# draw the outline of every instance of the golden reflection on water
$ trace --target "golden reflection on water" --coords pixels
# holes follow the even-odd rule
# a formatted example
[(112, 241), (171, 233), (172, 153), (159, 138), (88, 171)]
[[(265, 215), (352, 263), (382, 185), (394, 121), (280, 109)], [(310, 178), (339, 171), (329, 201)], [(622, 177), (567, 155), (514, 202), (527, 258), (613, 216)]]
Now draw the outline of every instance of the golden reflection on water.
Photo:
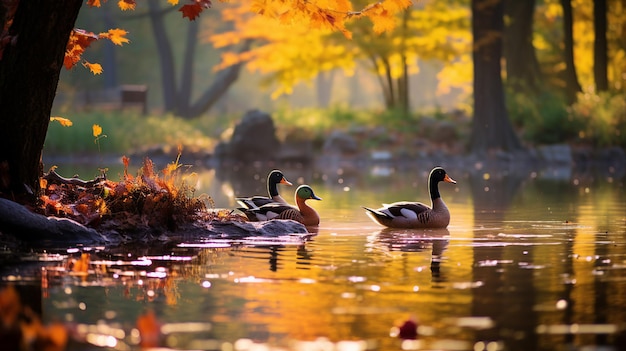
[[(393, 173), (386, 177), (341, 175), (304, 177), (324, 200), (312, 203), (323, 219), (313, 238), (291, 237), (234, 241), (223, 238), (190, 240), (180, 245), (154, 244), (109, 252), (94, 249), (86, 276), (67, 275), (65, 262), (80, 256), (82, 249), (60, 254), (45, 272), (44, 316), (48, 320), (62, 320), (87, 326), (106, 325), (117, 328), (114, 334), (98, 332), (93, 343), (111, 343), (114, 335), (119, 345), (138, 345), (136, 319), (152, 310), (161, 325), (162, 346), (178, 349), (194, 348), (250, 350), (254, 349), (333, 350), (454, 349), (550, 350), (555, 345), (613, 345), (626, 320), (626, 199), (622, 182), (592, 184), (545, 180), (537, 176), (514, 179), (493, 173), (450, 172), (457, 185), (441, 184), (441, 193), (453, 216), (446, 230), (390, 230), (373, 223), (360, 207), (401, 200), (428, 201), (425, 171), (412, 174)], [(236, 195), (264, 194), (265, 183), (262, 176), (250, 187), (242, 186), (243, 180), (224, 181), (224, 176), (212, 171), (196, 177), (201, 192), (210, 193), (217, 207), (232, 207)], [(418, 340), (400, 340), (389, 333), (412, 317), (418, 323)], [(293, 189), (281, 187), (282, 196), (290, 200)], [(286, 174), (289, 179), (299, 179), (297, 175)]]

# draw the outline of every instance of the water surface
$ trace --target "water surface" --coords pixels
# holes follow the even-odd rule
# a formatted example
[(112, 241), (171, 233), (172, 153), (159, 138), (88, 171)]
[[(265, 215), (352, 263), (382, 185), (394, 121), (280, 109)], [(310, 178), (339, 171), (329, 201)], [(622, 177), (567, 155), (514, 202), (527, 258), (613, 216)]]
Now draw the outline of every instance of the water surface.
[[(379, 203), (406, 200), (429, 202), (426, 187), (427, 169), (396, 170), (381, 166), (362, 170), (338, 169), (331, 171), (300, 169), (282, 170), (293, 183), (309, 182), (323, 201), (311, 203), (321, 215), (322, 223), (312, 236), (288, 235), (277, 238), (250, 238), (234, 241), (217, 238), (193, 238), (181, 243), (165, 242), (116, 248), (84, 248), (38, 251), (2, 270), (3, 284), (15, 280), (26, 292), (30, 286), (41, 294), (41, 306), (45, 322), (61, 321), (74, 331), (70, 349), (138, 349), (141, 318), (157, 322), (156, 345), (172, 349), (243, 350), (389, 350), (414, 349), (471, 350), (564, 350), (604, 347), (610, 351), (623, 343), (626, 324), (626, 195), (623, 176), (609, 170), (597, 172), (530, 171), (517, 173), (449, 168), (448, 173), (458, 184), (440, 184), (441, 193), (453, 216), (447, 230), (386, 230), (370, 220), (360, 206), (378, 207)], [(198, 174), (199, 192), (210, 194), (217, 208), (235, 208), (234, 195), (263, 194), (265, 174), (250, 174), (241, 170), (208, 171)], [(90, 253), (88, 274), (69, 274), (69, 263), (85, 252)], [(410, 319), (418, 325), (416, 341), (398, 338), (398, 327)], [(294, 189), (281, 186), (282, 195), (291, 200)]]

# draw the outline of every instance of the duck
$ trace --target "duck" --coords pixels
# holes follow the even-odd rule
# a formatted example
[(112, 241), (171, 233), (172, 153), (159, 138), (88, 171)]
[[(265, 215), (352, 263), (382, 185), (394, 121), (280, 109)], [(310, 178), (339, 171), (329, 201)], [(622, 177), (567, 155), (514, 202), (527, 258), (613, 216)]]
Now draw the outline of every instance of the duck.
[(281, 183), (292, 187), (292, 183), (288, 181), (280, 170), (275, 169), (268, 174), (267, 181), (267, 185), (268, 197), (258, 195), (249, 197), (240, 197), (236, 198), (237, 203), (247, 209), (257, 208), (270, 203), (277, 203), (285, 205), (289, 203), (279, 194), (277, 185)]
[(442, 167), (436, 167), (431, 170), (428, 179), (428, 187), (432, 204), (431, 208), (420, 202), (401, 201), (388, 204), (383, 204), (383, 207), (376, 209), (365, 207), (366, 213), (373, 221), (390, 228), (446, 228), (450, 221), (450, 213), (447, 207), (441, 198), (438, 185), (441, 181), (449, 183), (456, 184), (456, 181), (451, 178)]
[(255, 208), (239, 208), (246, 216), (251, 221), (262, 221), (278, 219), (290, 219), (301, 223), (306, 226), (317, 226), (320, 222), (319, 214), (305, 202), (310, 199), (321, 201), (323, 199), (316, 195), (311, 187), (305, 184), (298, 187), (295, 193), (295, 201), (298, 207), (277, 203), (271, 203)]

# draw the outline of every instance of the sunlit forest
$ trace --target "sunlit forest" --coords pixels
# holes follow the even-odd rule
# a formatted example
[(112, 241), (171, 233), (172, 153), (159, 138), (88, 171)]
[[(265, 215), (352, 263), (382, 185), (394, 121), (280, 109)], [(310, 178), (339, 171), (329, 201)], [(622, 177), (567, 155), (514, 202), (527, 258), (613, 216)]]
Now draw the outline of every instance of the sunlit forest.
[[(329, 130), (348, 129), (357, 125), (378, 126), (419, 135), (426, 120), (445, 120), (455, 125), (453, 136), (463, 145), (468, 144), (472, 118), (475, 114), (475, 98), (473, 50), (480, 45), (473, 39), (471, 1), (415, 1), (408, 9), (397, 14), (394, 21), (351, 20), (344, 29), (311, 28), (310, 24), (287, 16), (259, 16), (250, 11), (251, 1), (219, 2), (192, 22), (181, 21), (181, 13), (175, 8), (153, 1), (138, 4), (135, 11), (120, 11), (115, 2), (104, 3), (101, 8), (87, 8), (80, 12), (76, 28), (87, 28), (95, 32), (115, 28), (125, 28), (130, 43), (121, 47), (109, 42), (95, 43), (84, 55), (84, 61), (100, 63), (104, 71), (96, 76), (80, 65), (62, 73), (53, 113), (73, 120), (74, 131), (53, 124), (48, 133), (47, 149), (51, 152), (94, 151), (90, 125), (100, 123), (109, 138), (122, 137), (130, 127), (116, 128), (120, 123), (115, 118), (150, 124), (153, 136), (137, 137), (138, 130), (128, 137), (136, 142), (110, 142), (134, 149), (146, 143), (176, 143), (193, 138), (200, 147), (209, 148), (248, 110), (258, 109), (271, 114), (284, 134), (297, 127), (324, 136)], [(565, 143), (598, 147), (625, 146), (626, 106), (624, 101), (626, 17), (624, 1), (542, 0), (521, 2), (504, 0), (502, 33), (491, 34), (502, 38), (501, 71), (506, 108), (498, 118), (509, 119), (525, 145)], [(128, 85), (147, 89), (146, 116), (142, 116), (142, 109), (120, 103), (119, 90)], [(490, 42), (488, 34), (481, 40)], [(352, 1), (358, 5), (367, 1)]]

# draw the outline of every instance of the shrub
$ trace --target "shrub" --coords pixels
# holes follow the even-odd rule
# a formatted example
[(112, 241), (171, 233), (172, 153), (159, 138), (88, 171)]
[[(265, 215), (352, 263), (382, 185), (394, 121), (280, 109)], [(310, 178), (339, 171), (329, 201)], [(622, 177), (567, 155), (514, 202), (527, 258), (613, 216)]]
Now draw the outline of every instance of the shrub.
[(578, 138), (580, 132), (585, 126), (585, 120), (575, 115), (570, 114), (563, 99), (555, 93), (545, 91), (535, 94), (509, 93), (507, 97), (507, 108), (512, 122), (515, 126), (523, 131), (522, 135), (525, 140), (535, 143), (542, 144), (550, 144), (566, 142)]
[(626, 102), (624, 93), (605, 92), (597, 93), (593, 91), (585, 91), (578, 94), (577, 101), (570, 107), (570, 115), (574, 118), (586, 121), (586, 128), (582, 129), (579, 136), (582, 141), (586, 141), (595, 146), (617, 146), (626, 147)]

